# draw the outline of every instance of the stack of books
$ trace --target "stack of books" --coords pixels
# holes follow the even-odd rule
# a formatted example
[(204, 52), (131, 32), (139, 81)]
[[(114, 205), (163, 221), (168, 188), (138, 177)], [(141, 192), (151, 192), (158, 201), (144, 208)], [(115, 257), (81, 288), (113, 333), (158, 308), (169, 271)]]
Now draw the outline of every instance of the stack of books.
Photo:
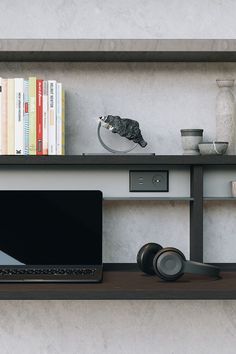
[(65, 155), (65, 94), (61, 84), (54, 80), (42, 80), (35, 77), (29, 77), (29, 81), (22, 78), (10, 78), (8, 79), (0, 78), (0, 155)]

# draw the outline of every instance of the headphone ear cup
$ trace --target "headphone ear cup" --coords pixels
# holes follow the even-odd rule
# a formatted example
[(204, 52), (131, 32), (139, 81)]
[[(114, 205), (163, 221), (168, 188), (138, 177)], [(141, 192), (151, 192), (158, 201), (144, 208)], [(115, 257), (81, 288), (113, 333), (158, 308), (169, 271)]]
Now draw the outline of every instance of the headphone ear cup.
[(162, 249), (166, 251), (170, 252), (169, 251), (178, 253), (183, 259), (183, 261), (186, 261), (185, 255), (178, 249), (173, 247), (167, 247)]
[(142, 246), (137, 255), (137, 263), (140, 270), (147, 274), (152, 275), (156, 274), (153, 268), (153, 260), (155, 256), (158, 252), (162, 250), (162, 246), (156, 243), (148, 243), (143, 246)]
[[(155, 273), (159, 277), (163, 280), (168, 281), (174, 281), (178, 279), (184, 274), (182, 270), (183, 264), (183, 262), (187, 260), (186, 259), (183, 253), (179, 250), (175, 248), (171, 247), (166, 247), (157, 253), (153, 259), (153, 269)], [(172, 274), (168, 274), (168, 269), (166, 268), (165, 259), (163, 262), (159, 264), (158, 260), (160, 260), (160, 257), (164, 255), (166, 255), (166, 260), (174, 262), (176, 262), (175, 266), (173, 265), (174, 268), (176, 265), (176, 273)], [(167, 258), (168, 255), (168, 260)]]

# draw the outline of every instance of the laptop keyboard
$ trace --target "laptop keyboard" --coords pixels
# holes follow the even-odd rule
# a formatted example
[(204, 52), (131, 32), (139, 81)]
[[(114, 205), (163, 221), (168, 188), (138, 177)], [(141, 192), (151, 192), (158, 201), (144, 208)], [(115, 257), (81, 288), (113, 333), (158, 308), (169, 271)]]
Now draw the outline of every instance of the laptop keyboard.
[(86, 276), (93, 276), (96, 272), (96, 268), (86, 268), (82, 267), (84, 268), (8, 268), (0, 269), (0, 276), (23, 275), (63, 275), (67, 276), (67, 275), (71, 276), (75, 275)]

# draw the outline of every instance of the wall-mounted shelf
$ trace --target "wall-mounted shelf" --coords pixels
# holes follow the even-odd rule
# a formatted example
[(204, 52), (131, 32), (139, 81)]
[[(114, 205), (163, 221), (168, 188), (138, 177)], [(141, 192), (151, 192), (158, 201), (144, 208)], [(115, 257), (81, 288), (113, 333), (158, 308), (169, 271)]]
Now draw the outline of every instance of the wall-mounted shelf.
[(176, 282), (164, 282), (155, 277), (145, 275), (138, 271), (124, 270), (108, 270), (104, 271), (103, 283), (91, 284), (86, 283), (82, 284), (65, 284), (53, 283), (49, 284), (43, 283), (19, 284), (0, 284), (0, 300), (19, 300), (23, 299), (34, 300), (51, 299), (55, 300), (70, 299), (80, 299), (103, 300), (108, 299), (112, 300), (129, 299), (236, 299), (236, 272), (228, 272), (222, 273), (222, 279), (217, 280), (204, 277), (184, 275), (181, 279)]
[[(224, 62), (236, 61), (236, 39), (174, 39), (92, 39), (88, 40), (66, 39), (0, 39), (0, 61), (20, 62), (30, 61), (64, 61), (87, 61), (104, 62), (108, 61), (129, 62)], [(107, 269), (104, 273), (104, 282), (100, 284), (0, 284), (0, 299), (236, 299), (236, 272), (222, 273), (222, 280), (214, 280), (197, 277), (193, 282), (192, 277), (185, 276), (180, 281), (173, 283), (162, 282), (155, 278), (144, 275), (139, 272), (123, 268), (123, 271)], [(236, 165), (236, 156), (194, 156), (172, 155), (149, 156), (141, 155), (95, 155), (61, 156), (0, 156), (0, 167), (7, 168), (13, 166), (21, 168), (28, 167), (48, 168), (53, 165), (64, 169), (69, 168), (113, 166), (141, 166), (145, 169), (147, 165), (160, 166), (185, 166), (190, 167), (190, 197), (177, 199), (190, 201), (190, 260), (203, 261), (203, 200), (233, 200), (228, 198), (220, 199), (213, 199), (203, 198), (203, 171), (205, 166), (214, 166)], [(150, 200), (177, 200), (170, 197), (158, 197)], [(231, 264), (230, 267), (236, 270), (236, 264)]]
[(191, 62), (202, 61), (207, 62), (211, 61), (215, 62), (218, 61), (227, 62), (236, 60), (236, 39), (0, 39), (0, 61), (134, 61), (149, 62), (154, 61), (166, 62), (187, 61)]
[(212, 156), (200, 156), (178, 155), (106, 155), (100, 155), (96, 154), (94, 155), (70, 155), (60, 156), (56, 155), (50, 156), (22, 156), (0, 155), (0, 165), (22, 165), (20, 166), (29, 165), (53, 165), (64, 166), (68, 165), (72, 166), (89, 165), (114, 165), (162, 165), (188, 166), (207, 165), (236, 165), (236, 155)]
[(236, 197), (204, 197), (203, 200), (206, 201), (236, 201)]

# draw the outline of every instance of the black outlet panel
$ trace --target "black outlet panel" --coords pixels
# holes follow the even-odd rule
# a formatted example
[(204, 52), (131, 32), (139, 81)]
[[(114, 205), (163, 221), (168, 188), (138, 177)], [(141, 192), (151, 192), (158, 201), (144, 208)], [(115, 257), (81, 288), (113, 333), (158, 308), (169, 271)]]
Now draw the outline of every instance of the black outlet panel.
[(153, 170), (149, 171), (145, 170), (130, 170), (129, 173), (129, 191), (132, 192), (168, 192), (169, 190), (169, 171), (167, 170)]

